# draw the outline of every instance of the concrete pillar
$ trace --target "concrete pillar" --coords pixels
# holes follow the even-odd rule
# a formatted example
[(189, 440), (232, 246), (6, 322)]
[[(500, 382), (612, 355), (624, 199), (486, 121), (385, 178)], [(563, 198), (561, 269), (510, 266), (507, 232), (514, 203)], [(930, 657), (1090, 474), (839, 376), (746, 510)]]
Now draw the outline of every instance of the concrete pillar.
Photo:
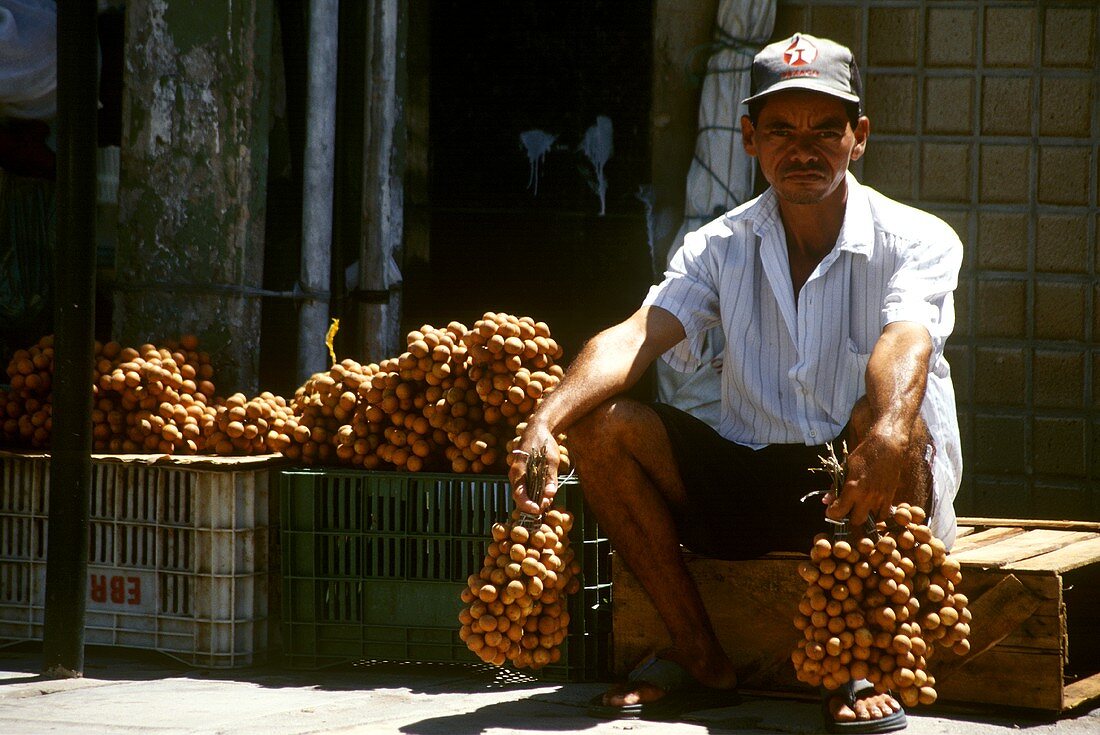
[(157, 0), (128, 0), (127, 7), (118, 245), (116, 263), (114, 330), (117, 340), (135, 346), (147, 341), (160, 342), (192, 331), (199, 336), (202, 348), (211, 353), (217, 372), (215, 379), (219, 394), (257, 389), (263, 257), (273, 0), (211, 0), (198, 3)]

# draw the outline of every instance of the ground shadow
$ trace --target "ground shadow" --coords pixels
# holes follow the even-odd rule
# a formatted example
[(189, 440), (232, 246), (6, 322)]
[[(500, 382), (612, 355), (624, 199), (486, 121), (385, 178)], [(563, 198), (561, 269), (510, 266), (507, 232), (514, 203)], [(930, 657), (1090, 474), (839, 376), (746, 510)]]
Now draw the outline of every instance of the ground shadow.
[[(494, 727), (508, 729), (521, 720), (529, 730), (587, 730), (599, 722), (584, 715), (588, 701), (607, 686), (606, 682), (567, 683), (539, 679), (517, 671), (478, 664), (363, 661), (317, 670), (292, 670), (272, 664), (235, 669), (196, 669), (154, 651), (88, 646), (85, 653), (85, 678), (109, 681), (149, 681), (182, 678), (197, 680), (247, 682), (272, 689), (308, 687), (331, 691), (358, 692), (395, 689), (424, 694), (481, 694), (506, 691), (514, 696), (510, 701), (493, 703), (469, 712), (443, 714), (406, 725), (401, 731), (414, 735), (481, 733)], [(747, 696), (739, 706), (690, 714), (685, 720), (714, 732), (820, 732), (821, 724), (819, 709), (815, 701)], [(1061, 715), (1031, 710), (991, 709), (939, 703), (910, 712), (911, 719), (938, 718), (962, 725), (970, 723), (1026, 730), (1048, 727), (1051, 723), (1091, 716), (1089, 708)], [(25, 642), (0, 649), (0, 671), (13, 675), (0, 678), (0, 689), (7, 685), (44, 683), (52, 679), (41, 674), (41, 642)]]

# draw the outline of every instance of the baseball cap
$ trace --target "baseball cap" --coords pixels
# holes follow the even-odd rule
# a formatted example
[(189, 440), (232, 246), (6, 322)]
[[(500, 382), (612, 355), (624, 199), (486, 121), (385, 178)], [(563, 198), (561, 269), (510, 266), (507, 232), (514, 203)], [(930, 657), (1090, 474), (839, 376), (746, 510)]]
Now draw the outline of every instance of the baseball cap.
[(849, 48), (828, 39), (819, 38), (803, 33), (797, 33), (790, 38), (765, 46), (754, 58), (751, 74), (751, 96), (742, 101), (747, 104), (771, 94), (790, 89), (804, 89), (824, 93), (858, 105), (862, 115), (862, 85), (857, 65)]

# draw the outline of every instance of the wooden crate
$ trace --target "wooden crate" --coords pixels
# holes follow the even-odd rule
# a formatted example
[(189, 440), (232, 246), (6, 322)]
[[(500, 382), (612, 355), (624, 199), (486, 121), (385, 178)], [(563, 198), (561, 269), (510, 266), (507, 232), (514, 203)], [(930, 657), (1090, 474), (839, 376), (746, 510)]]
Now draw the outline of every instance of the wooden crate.
[[(971, 518), (960, 520), (959, 536), (952, 553), (963, 565), (962, 591), (969, 597), (972, 614), (971, 653), (964, 657), (940, 650), (930, 663), (942, 701), (970, 704), (996, 705), (1062, 712), (1100, 697), (1100, 558), (1100, 523)], [(729, 562), (687, 554), (685, 558), (724, 647), (734, 661), (744, 690), (783, 693), (810, 693), (795, 677), (788, 655), (798, 636), (792, 624), (804, 586), (795, 569), (802, 554), (771, 555), (757, 560)], [(622, 676), (643, 657), (668, 645), (668, 634), (638, 582), (617, 557), (613, 562), (613, 669)]]

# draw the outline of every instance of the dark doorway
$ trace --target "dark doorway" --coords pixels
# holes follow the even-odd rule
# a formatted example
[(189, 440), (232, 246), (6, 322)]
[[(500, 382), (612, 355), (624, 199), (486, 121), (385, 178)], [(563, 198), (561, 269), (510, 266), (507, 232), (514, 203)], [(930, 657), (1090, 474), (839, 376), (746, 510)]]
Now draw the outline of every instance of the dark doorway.
[[(571, 359), (585, 338), (628, 315), (639, 303), (651, 281), (645, 207), (636, 194), (650, 176), (648, 136), (650, 103), (651, 3), (598, 1), (540, 2), (464, 2), (449, 0), (431, 3), (426, 40), (416, 38), (415, 17), (409, 28), (411, 54), (419, 47), (428, 55), (427, 78), (416, 77), (417, 65), (410, 61), (409, 88), (428, 84), (427, 176), (421, 204), (414, 195), (407, 199), (407, 223), (420, 222), (427, 234), (428, 248), (405, 258), (405, 328), (457, 319), (470, 324), (488, 310), (531, 316), (547, 322)], [(595, 188), (595, 166), (581, 149), (584, 136), (602, 115), (612, 122), (614, 150), (603, 171), (607, 182), (604, 215)], [(558, 136), (540, 163), (536, 195), (521, 132), (539, 130)]]

